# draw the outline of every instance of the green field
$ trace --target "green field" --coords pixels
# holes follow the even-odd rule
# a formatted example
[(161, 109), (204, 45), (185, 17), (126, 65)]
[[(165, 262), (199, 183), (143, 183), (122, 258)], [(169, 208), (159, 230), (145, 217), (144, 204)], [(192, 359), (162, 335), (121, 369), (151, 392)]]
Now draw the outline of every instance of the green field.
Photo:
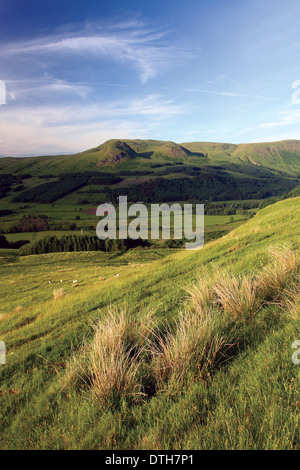
[[(0, 366), (1, 449), (299, 449), (299, 366), (292, 362), (293, 342), (300, 337), (299, 308), (299, 257), (300, 197), (270, 205), (223, 237), (207, 244), (197, 252), (156, 248), (131, 250), (125, 253), (56, 253), (19, 257), (15, 250), (1, 250), (1, 278), (0, 337), (7, 347), (7, 364)], [(96, 380), (103, 367), (102, 358), (97, 359), (95, 346), (109, 347), (108, 339), (104, 341), (111, 328), (120, 328), (125, 321), (124, 344), (135, 345), (136, 353), (115, 349), (119, 365), (125, 360), (127, 381), (104, 390)], [(221, 302), (220, 290), (228, 276), (231, 293), (235, 292), (234, 304)], [(254, 295), (250, 289), (253, 275), (262, 289)], [(203, 300), (208, 303), (206, 313), (214, 312), (214, 316), (202, 317)], [(227, 219), (211, 218), (212, 226), (226, 224)], [(212, 292), (219, 292), (218, 303), (209, 304)], [(218, 340), (220, 357), (210, 355)], [(98, 370), (90, 371), (92, 357), (98, 361)], [(236, 285), (251, 297), (239, 296)], [(140, 380), (143, 385), (143, 396), (138, 393)], [(151, 327), (141, 330), (147, 319)], [(155, 311), (154, 317), (148, 314), (152, 307)]]
[[(100, 219), (97, 215), (92, 215), (88, 213), (89, 208), (96, 208), (102, 201), (90, 201), (90, 204), (84, 205), (80, 205), (76, 204), (76, 198), (73, 193), (63, 198), (53, 204), (46, 204), (30, 203), (22, 205), (11, 201), (13, 196), (8, 196), (0, 200), (0, 210), (12, 210), (11, 214), (0, 216), (0, 228), (9, 242), (14, 242), (18, 240), (27, 240), (34, 242), (49, 236), (56, 236), (60, 238), (64, 235), (95, 235), (96, 226)], [(225, 215), (205, 215), (205, 232), (213, 233), (217, 231), (223, 232), (227, 232), (235, 228), (247, 219), (247, 212), (243, 214)], [(27, 214), (46, 215), (49, 220), (49, 226), (48, 230), (32, 232), (19, 232), (13, 233), (11, 228), (15, 225)], [(68, 231), (67, 226), (73, 223), (76, 225), (76, 229)], [(150, 204), (146, 204), (149, 215), (149, 225), (150, 223)], [(228, 201), (229, 205), (241, 201)], [(248, 214), (255, 213), (256, 209), (252, 209)], [(173, 227), (173, 218), (171, 218), (171, 230)], [(59, 225), (61, 228), (54, 229)], [(67, 198), (70, 202), (65, 202)], [(186, 202), (182, 200), (182, 205)], [(30, 181), (28, 178), (25, 182)], [(94, 193), (93, 196), (98, 196)], [(195, 214), (193, 218), (195, 221)]]

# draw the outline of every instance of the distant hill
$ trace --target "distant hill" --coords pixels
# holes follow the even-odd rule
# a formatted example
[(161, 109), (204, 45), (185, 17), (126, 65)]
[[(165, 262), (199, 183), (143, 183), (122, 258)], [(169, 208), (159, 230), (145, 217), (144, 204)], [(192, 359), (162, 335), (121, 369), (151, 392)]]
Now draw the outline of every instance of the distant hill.
[(188, 200), (209, 201), (246, 199), (264, 199), (270, 197), (280, 197), (300, 185), (300, 141), (284, 141), (271, 143), (243, 144), (237, 145), (224, 143), (195, 142), (179, 144), (169, 141), (147, 140), (131, 140), (111, 139), (96, 147), (77, 154), (18, 158), (5, 157), (0, 159), (0, 193), (3, 197), (10, 196), (14, 202), (26, 202), (51, 203), (72, 193), (80, 192), (86, 195), (79, 200), (90, 201), (90, 194), (85, 191), (95, 191), (102, 194), (102, 200), (117, 201), (119, 194), (127, 195), (131, 201), (142, 200), (146, 202), (181, 201)]
[(148, 170), (158, 165), (170, 164), (178, 162), (198, 167), (209, 166), (217, 167), (231, 173), (256, 173), (266, 170), (278, 176), (287, 176), (300, 177), (300, 140), (295, 140), (267, 143), (241, 144), (237, 145), (225, 143), (195, 142), (179, 144), (168, 141), (144, 140), (128, 140), (112, 139), (96, 147), (77, 154), (18, 158), (6, 157), (0, 159), (0, 173), (10, 173), (15, 175), (25, 173), (29, 173), (37, 176), (51, 173), (55, 175), (73, 172), (95, 171), (142, 170)]

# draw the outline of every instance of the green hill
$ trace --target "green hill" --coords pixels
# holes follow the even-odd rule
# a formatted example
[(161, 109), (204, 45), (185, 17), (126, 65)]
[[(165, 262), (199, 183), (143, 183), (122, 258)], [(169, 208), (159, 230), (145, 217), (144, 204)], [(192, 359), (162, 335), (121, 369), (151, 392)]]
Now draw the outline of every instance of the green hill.
[(104, 168), (115, 171), (116, 167), (120, 169), (129, 169), (133, 166), (137, 169), (150, 169), (152, 164), (159, 164), (179, 162), (199, 166), (231, 165), (231, 171), (234, 171), (234, 166), (243, 168), (252, 167), (257, 170), (262, 169), (267, 169), (278, 174), (285, 174), (291, 176), (300, 176), (300, 141), (286, 141), (269, 143), (249, 144), (241, 144), (237, 145), (229, 144), (199, 142), (178, 144), (171, 142), (148, 140), (122, 140), (112, 139), (95, 148), (73, 155), (66, 155), (19, 158), (6, 157), (0, 159), (0, 172), (17, 174), (28, 173), (35, 175), (47, 174), (51, 173), (56, 175), (68, 172), (97, 171), (105, 171)]
[(187, 143), (182, 145), (193, 153), (202, 153), (207, 157), (210, 162), (231, 163), (237, 165), (252, 165), (261, 168), (266, 168), (270, 170), (274, 170), (292, 175), (299, 175), (299, 161), (300, 141), (295, 140), (285, 141), (267, 143), (243, 144), (234, 145), (230, 144), (204, 143)]
[[(244, 199), (263, 199), (270, 196), (277, 197), (287, 193), (299, 185), (300, 173), (300, 141), (286, 141), (273, 143), (247, 144), (237, 145), (199, 142), (179, 144), (172, 142), (149, 140), (120, 140), (112, 139), (95, 148), (73, 155), (66, 155), (0, 159), (0, 197), (10, 196), (3, 202), (25, 202), (52, 203), (72, 194), (94, 191), (100, 194), (98, 200), (116, 200), (119, 194), (127, 195), (132, 201), (141, 200), (145, 202), (180, 201), (184, 200), (217, 201)], [(89, 202), (91, 195), (81, 198)]]
[(296, 197), (300, 196), (300, 186), (298, 186), (292, 190), (288, 195), (290, 197)]
[[(128, 252), (123, 255), (100, 253), (57, 253), (13, 259), (2, 251), (1, 284), (2, 297), (0, 335), (7, 348), (7, 365), (0, 365), (0, 448), (5, 449), (174, 449), (298, 449), (300, 441), (299, 428), (299, 365), (292, 362), (293, 344), (300, 336), (299, 268), (300, 197), (281, 201), (262, 210), (253, 218), (224, 237), (208, 244), (196, 252), (180, 251), (162, 259), (157, 251), (150, 249)], [(103, 360), (105, 356), (115, 365), (111, 369)]]

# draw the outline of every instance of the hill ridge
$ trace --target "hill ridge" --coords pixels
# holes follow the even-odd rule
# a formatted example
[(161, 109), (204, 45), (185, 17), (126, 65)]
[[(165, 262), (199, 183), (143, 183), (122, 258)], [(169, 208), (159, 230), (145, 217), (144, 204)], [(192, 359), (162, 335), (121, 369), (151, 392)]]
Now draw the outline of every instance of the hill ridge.
[(49, 174), (58, 175), (64, 173), (92, 171), (110, 171), (115, 172), (119, 170), (150, 170), (155, 166), (161, 166), (180, 163), (200, 167), (206, 166), (215, 167), (226, 166), (225, 171), (235, 171), (232, 165), (244, 168), (259, 168), (269, 170), (278, 176), (300, 177), (300, 140), (289, 140), (274, 142), (243, 144), (237, 144), (210, 142), (190, 142), (178, 143), (171, 141), (132, 139), (111, 139), (95, 147), (78, 153), (66, 155), (23, 157), (1, 157), (0, 162), (0, 173), (22, 174), (29, 173), (35, 176)]

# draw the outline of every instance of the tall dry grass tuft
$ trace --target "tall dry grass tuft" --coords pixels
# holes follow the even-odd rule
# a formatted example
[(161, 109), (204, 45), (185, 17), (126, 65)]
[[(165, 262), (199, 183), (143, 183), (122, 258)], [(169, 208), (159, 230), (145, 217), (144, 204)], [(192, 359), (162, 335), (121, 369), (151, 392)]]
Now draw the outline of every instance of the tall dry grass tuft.
[(145, 351), (145, 345), (147, 344), (149, 336), (152, 334), (156, 319), (154, 310), (143, 310), (137, 313), (135, 318), (127, 307), (119, 309), (110, 309), (104, 321), (98, 321), (94, 326), (95, 335), (90, 347), (89, 355), (91, 378), (91, 392), (93, 400), (100, 403), (105, 406), (114, 406), (119, 404), (120, 400), (130, 398), (135, 400), (144, 396), (143, 387), (143, 361), (141, 356)]
[[(215, 298), (215, 294), (213, 288), (215, 281), (216, 275), (211, 272), (207, 268), (203, 267), (197, 278), (196, 282), (192, 285), (184, 288), (189, 295), (189, 301), (200, 314), (203, 312), (204, 316), (206, 314), (207, 310), (214, 302)], [(220, 270), (215, 272), (218, 272), (220, 276)]]
[(273, 248), (269, 250), (272, 257), (272, 261), (262, 269), (262, 271), (258, 274), (256, 279), (258, 294), (262, 299), (264, 301), (279, 301), (285, 288), (287, 288), (294, 284), (298, 272), (300, 267), (300, 258), (298, 253), (294, 251), (289, 247), (276, 248), (278, 249)]
[(180, 315), (174, 331), (170, 331), (163, 337), (159, 337), (155, 344), (152, 342), (152, 356), (153, 354), (152, 367), (153, 375), (156, 381), (158, 389), (179, 390), (190, 380), (194, 380), (200, 377), (204, 377), (208, 371), (222, 356), (227, 349), (233, 345), (233, 333), (228, 323), (224, 321), (224, 317), (216, 309), (208, 308), (205, 312), (202, 309), (201, 314), (194, 308), (188, 306)]
[(120, 317), (120, 321), (112, 318), (103, 323), (99, 322), (95, 327), (95, 335), (91, 346), (89, 359), (91, 376), (90, 382), (93, 401), (98, 402), (105, 406), (111, 407), (119, 403), (121, 398), (132, 397), (141, 393), (141, 384), (139, 378), (139, 365), (138, 357), (141, 352), (136, 350), (137, 344), (129, 345), (126, 329), (126, 319)]
[(257, 293), (257, 284), (255, 279), (251, 276), (238, 277), (228, 274), (223, 274), (222, 278), (218, 279), (213, 289), (216, 295), (216, 301), (222, 308), (225, 314), (229, 315), (239, 320), (252, 320), (260, 307), (260, 302)]
[(117, 407), (123, 399), (135, 401), (143, 396), (143, 363), (142, 356), (146, 350), (145, 346), (153, 330), (156, 321), (155, 312), (151, 310), (143, 310), (134, 316), (126, 306), (122, 308), (109, 308), (104, 318), (95, 320), (92, 326), (94, 331), (93, 340), (82, 347), (79, 356), (73, 355), (69, 362), (63, 382), (63, 386), (73, 387), (79, 384), (86, 389), (87, 395), (95, 404), (104, 407)]
[(300, 317), (300, 276), (296, 276), (295, 284), (289, 288), (285, 290), (280, 303), (281, 308), (287, 317), (294, 320), (298, 320)]

